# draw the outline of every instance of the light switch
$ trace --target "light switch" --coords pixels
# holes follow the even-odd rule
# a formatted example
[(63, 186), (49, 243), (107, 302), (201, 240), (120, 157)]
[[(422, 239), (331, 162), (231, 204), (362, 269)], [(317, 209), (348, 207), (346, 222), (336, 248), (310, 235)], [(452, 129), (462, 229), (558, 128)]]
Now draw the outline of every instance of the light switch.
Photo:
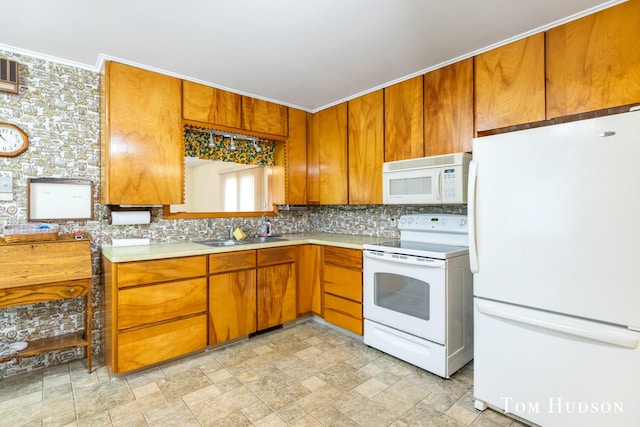
[(8, 201), (13, 200), (13, 173), (10, 171), (0, 171), (0, 200), (4, 201)]

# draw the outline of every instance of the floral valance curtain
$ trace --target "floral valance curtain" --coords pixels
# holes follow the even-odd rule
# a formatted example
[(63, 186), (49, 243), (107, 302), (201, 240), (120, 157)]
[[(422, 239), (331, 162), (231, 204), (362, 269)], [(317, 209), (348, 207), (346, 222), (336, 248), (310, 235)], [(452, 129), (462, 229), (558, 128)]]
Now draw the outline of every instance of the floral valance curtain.
[(231, 136), (210, 131), (185, 127), (184, 132), (184, 144), (185, 156), (206, 159), (217, 160), (242, 164), (272, 166), (274, 165), (274, 159), (275, 142), (261, 139), (244, 137), (235, 135)]

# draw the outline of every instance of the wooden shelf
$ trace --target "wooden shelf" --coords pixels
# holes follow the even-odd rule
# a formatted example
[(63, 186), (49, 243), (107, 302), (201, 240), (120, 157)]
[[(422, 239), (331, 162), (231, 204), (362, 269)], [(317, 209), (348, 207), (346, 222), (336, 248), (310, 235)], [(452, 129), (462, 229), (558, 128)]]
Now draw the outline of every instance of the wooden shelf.
[[(55, 241), (6, 244), (0, 241), (0, 271), (4, 271), (0, 278), (0, 309), (8, 307), (84, 296), (84, 329), (72, 333), (29, 341), (27, 348), (17, 353), (18, 359), (69, 348), (83, 348), (88, 365), (88, 371), (92, 372), (92, 346), (91, 342), (93, 310), (91, 304), (92, 270), (90, 240), (75, 240), (66, 235)], [(11, 359), (6, 357), (1, 362)]]
[(88, 347), (88, 342), (84, 336), (84, 331), (79, 331), (74, 333), (40, 339), (28, 342), (28, 347), (18, 352), (18, 357), (29, 357), (48, 352), (70, 348), (81, 347)]

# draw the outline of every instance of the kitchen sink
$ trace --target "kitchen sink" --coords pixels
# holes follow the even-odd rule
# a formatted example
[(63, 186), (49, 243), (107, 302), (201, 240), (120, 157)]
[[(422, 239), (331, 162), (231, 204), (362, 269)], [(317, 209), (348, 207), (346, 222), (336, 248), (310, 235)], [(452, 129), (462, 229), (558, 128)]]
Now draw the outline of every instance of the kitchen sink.
[(228, 239), (210, 239), (208, 240), (193, 240), (193, 242), (213, 247), (220, 247), (240, 245), (245, 244), (251, 242)]
[(243, 242), (252, 243), (264, 243), (280, 241), (285, 241), (289, 239), (287, 239), (282, 237), (272, 236), (267, 236), (263, 237), (252, 237), (244, 239)]
[(243, 240), (225, 239), (217, 239), (197, 240), (193, 240), (192, 242), (206, 245), (212, 247), (222, 247), (240, 245), (246, 244), (265, 243), (271, 242), (284, 241), (289, 240), (283, 237), (275, 236), (266, 236), (264, 237), (250, 237)]

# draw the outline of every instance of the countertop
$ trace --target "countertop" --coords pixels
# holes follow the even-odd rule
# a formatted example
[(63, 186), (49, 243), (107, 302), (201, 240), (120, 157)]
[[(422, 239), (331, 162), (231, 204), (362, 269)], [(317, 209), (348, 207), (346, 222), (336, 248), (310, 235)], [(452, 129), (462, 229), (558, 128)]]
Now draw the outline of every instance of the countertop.
[(189, 241), (164, 243), (152, 243), (148, 245), (114, 247), (110, 245), (102, 245), (102, 255), (112, 262), (120, 262), (137, 261), (218, 253), (274, 247), (305, 244), (314, 244), (362, 250), (363, 245), (391, 240), (393, 238), (316, 232), (307, 233), (284, 234), (280, 236), (288, 240), (260, 243), (252, 243), (222, 247), (211, 247)]

